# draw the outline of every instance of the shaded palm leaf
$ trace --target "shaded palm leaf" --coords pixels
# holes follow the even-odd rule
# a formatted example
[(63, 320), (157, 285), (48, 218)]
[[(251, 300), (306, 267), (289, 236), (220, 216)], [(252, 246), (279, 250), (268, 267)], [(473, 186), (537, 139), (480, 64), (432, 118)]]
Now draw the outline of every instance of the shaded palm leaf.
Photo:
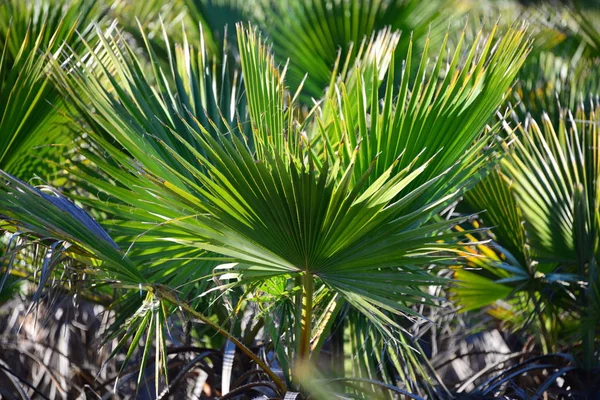
[(494, 171), (466, 193), (465, 198), (472, 210), (480, 210), (484, 211), (481, 216), (492, 231), (496, 238), (496, 242), (501, 244), (515, 260), (510, 263), (523, 266), (526, 270), (531, 261), (527, 250), (525, 229), (521, 210), (515, 198), (511, 183), (500, 171)]
[(399, 30), (403, 32), (403, 37), (398, 47), (397, 53), (398, 57), (405, 57), (410, 42), (417, 48), (421, 49), (427, 36), (440, 38), (445, 23), (440, 16), (445, 13), (452, 12), (452, 2), (423, 2), (408, 0), (354, 0), (350, 1), (330, 0), (306, 0), (274, 3), (272, 9), (267, 13), (264, 28), (273, 42), (275, 54), (281, 62), (290, 59), (288, 82), (293, 89), (298, 88), (307, 73), (308, 77), (304, 85), (304, 96), (307, 104), (311, 97), (319, 99), (328, 84), (337, 59), (354, 61), (358, 53), (359, 45), (364, 39), (373, 36), (375, 32), (387, 27), (394, 31)]
[(264, 19), (264, 13), (268, 11), (271, 5), (269, 1), (261, 0), (186, 0), (185, 1), (191, 18), (201, 24), (203, 36), (211, 53), (220, 58), (223, 56), (221, 43), (226, 42), (228, 38), (228, 30), (230, 34), (234, 32), (236, 24), (242, 22), (251, 22), (255, 24), (260, 24)]
[[(166, 2), (159, 0), (138, 1), (134, 0), (104, 0), (109, 6), (109, 16), (117, 20), (122, 31), (126, 33), (130, 46), (137, 48), (145, 48), (146, 42), (150, 42), (160, 62), (168, 61), (168, 43), (162, 38), (165, 30), (171, 38), (179, 43), (183, 42), (184, 31), (181, 26), (193, 27), (198, 25), (190, 17), (184, 0), (177, 0)], [(196, 43), (199, 39), (196, 30), (187, 28), (186, 33), (192, 42)], [(143, 32), (139, 27), (143, 27)]]
[(41, 161), (41, 157), (59, 160), (64, 157), (64, 150), (61, 145), (70, 139), (69, 130), (60, 125), (64, 122), (64, 105), (48, 76), (48, 66), (50, 58), (54, 58), (65, 41), (76, 50), (80, 48), (81, 38), (89, 34), (93, 22), (101, 16), (100, 7), (89, 1), (39, 2), (35, 5), (29, 2), (9, 1), (0, 5), (0, 45), (2, 49), (0, 59), (0, 129), (3, 133), (0, 137), (0, 168), (22, 177), (30, 177), (35, 173), (48, 174), (52, 171)]
[(56, 191), (51, 191), (49, 195), (38, 189), (32, 187), (4, 172), (1, 172), (0, 191), (3, 206), (0, 212), (5, 227), (12, 227), (42, 239), (50, 239), (63, 240), (75, 246), (85, 255), (100, 259), (106, 262), (108, 271), (116, 274), (115, 277), (135, 282), (139, 281), (140, 275), (129, 261), (123, 258), (123, 254), (117, 245), (97, 222), (81, 209)]
[[(490, 305), (501, 299), (502, 291), (511, 290), (509, 298), (513, 308), (507, 313), (491, 312), (502, 318), (510, 317), (514, 323), (514, 315), (521, 315), (518, 326), (535, 322), (535, 332), (544, 351), (554, 351), (560, 339), (571, 343), (574, 337), (582, 337), (584, 345), (582, 356), (586, 369), (594, 365), (593, 348), (595, 327), (592, 321), (596, 311), (598, 240), (598, 151), (597, 112), (586, 113), (580, 109), (574, 118), (570, 113), (554, 127), (547, 116), (543, 117), (541, 128), (533, 119), (527, 119), (502, 163), (502, 171), (485, 179), (466, 197), (473, 206), (488, 209), (483, 217), (491, 227), (500, 246), (494, 244), (469, 250), (473, 254), (480, 254), (471, 259), (472, 266), (480, 268), (478, 273), (458, 271), (457, 301), (468, 310)], [(473, 296), (484, 289), (487, 293)], [(582, 318), (587, 324), (577, 324)]]
[(589, 112), (589, 103), (586, 99), (600, 94), (600, 78), (597, 73), (600, 60), (585, 57), (582, 53), (583, 47), (576, 54), (570, 58), (547, 51), (543, 51), (530, 56), (519, 74), (519, 79), (514, 90), (516, 101), (515, 112), (519, 114), (518, 120), (524, 120), (529, 112), (535, 120), (541, 121), (546, 113), (554, 125), (558, 125), (562, 118), (563, 110), (573, 110), (579, 107), (583, 107)]
[(600, 54), (600, 25), (598, 22), (598, 18), (600, 15), (600, 9), (597, 4), (586, 4), (582, 1), (574, 1), (572, 9), (572, 16), (576, 23), (574, 27), (575, 34), (581, 38), (581, 40), (589, 46), (594, 57), (598, 57)]

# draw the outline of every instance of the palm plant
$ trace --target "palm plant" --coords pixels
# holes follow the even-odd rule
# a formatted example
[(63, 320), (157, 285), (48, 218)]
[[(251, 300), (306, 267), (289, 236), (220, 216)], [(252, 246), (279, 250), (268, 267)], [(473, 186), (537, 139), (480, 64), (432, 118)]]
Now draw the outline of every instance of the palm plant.
[[(367, 350), (359, 340), (386, 340), (397, 353), (388, 353), (401, 379), (409, 390), (423, 390), (414, 378), (428, 374), (415, 357), (402, 326), (403, 317), (419, 317), (410, 305), (439, 301), (422, 288), (444, 282), (423, 265), (441, 266), (459, 261), (454, 252), (461, 234), (451, 230), (458, 220), (438, 220), (436, 215), (476, 181), (491, 157), (484, 149), (499, 128), (485, 126), (500, 104), (527, 52), (522, 30), (511, 31), (495, 43), (493, 34), (473, 45), (463, 60), (460, 45), (443, 73), (443, 56), (428, 74), (424, 53), (414, 80), (410, 78), (411, 47), (398, 91), (394, 90), (394, 51), (398, 36), (386, 31), (364, 45), (354, 67), (343, 72), (320, 106), (306, 114), (296, 106), (297, 95), (286, 91), (285, 72), (280, 71), (255, 30), (238, 26), (238, 42), (245, 93), (239, 89), (240, 79), (224, 70), (222, 79), (207, 68), (206, 48), (196, 54), (187, 43), (170, 51), (168, 69), (155, 62), (152, 76), (147, 75), (138, 56), (118, 33), (111, 38), (99, 32), (100, 47), (88, 46), (89, 60), (68, 54), (71, 62), (56, 70), (55, 77), (86, 124), (91, 141), (69, 170), (88, 193), (71, 197), (103, 214), (102, 228), (61, 194), (45, 194), (4, 173), (1, 192), (4, 221), (31, 236), (56, 240), (52, 248), (82, 260), (95, 283), (108, 284), (123, 295), (115, 333), (120, 339), (119, 348), (129, 342), (125, 366), (142, 337), (146, 336), (140, 370), (148, 361), (154, 337), (156, 345), (156, 391), (159, 387), (159, 369), (167, 371), (166, 341), (169, 316), (179, 307), (229, 339), (262, 368), (281, 394), (299, 388), (295, 368), (316, 360), (339, 312), (349, 310), (355, 317), (345, 325), (357, 335), (350, 348), (358, 354)], [(208, 315), (208, 305), (225, 299), (238, 315), (251, 300), (264, 299), (262, 318), (286, 382), (240, 341)], [(351, 388), (388, 395), (372, 380)], [(397, 384), (398, 377), (375, 371), (373, 377)], [(385, 95), (379, 104), (379, 88), (385, 81)], [(155, 53), (149, 45), (147, 55), (154, 62)]]
[[(0, 3), (0, 132), (0, 168), (24, 179), (30, 179), (36, 176), (61, 184), (56, 180), (59, 169), (47, 162), (48, 158), (57, 163), (65, 159), (66, 147), (73, 138), (65, 124), (65, 106), (49, 76), (50, 70), (48, 60), (58, 56), (63, 46), (71, 46), (74, 52), (81, 50), (82, 38), (90, 39), (91, 25), (102, 17), (102, 7), (91, 1), (52, 1), (24, 2), (11, 0)], [(37, 252), (35, 244), (22, 249), (19, 234), (4, 235), (4, 228), (0, 242), (1, 265), (6, 259), (12, 262), (36, 261), (41, 252)], [(0, 290), (3, 296), (12, 294), (19, 288), (17, 279), (9, 276), (10, 268), (0, 276)], [(4, 367), (10, 352), (4, 339), (2, 345), (4, 360), (0, 360)], [(31, 269), (20, 277), (29, 278)], [(34, 297), (36, 301), (40, 299), (41, 290)], [(50, 385), (52, 394), (57, 387)], [(15, 249), (21, 249), (18, 257)], [(50, 277), (44, 275), (42, 282)], [(44, 384), (38, 381), (40, 388)]]
[[(574, 115), (564, 113), (556, 129), (548, 117), (544, 115), (541, 128), (532, 118), (527, 120), (516, 136), (501, 169), (487, 178), (467, 195), (467, 199), (474, 207), (488, 209), (483, 218), (492, 229), (495, 240), (493, 246), (480, 246), (479, 250), (488, 255), (487, 259), (473, 257), (473, 263), (482, 273), (459, 271), (457, 278), (462, 282), (456, 290), (459, 302), (469, 309), (492, 305), (498, 300), (508, 299), (511, 308), (501, 307), (493, 311), (494, 315), (528, 326), (534, 316), (533, 326), (544, 353), (558, 352), (567, 343), (580, 343), (578, 351), (580, 366), (588, 372), (598, 367), (595, 344), (598, 325), (597, 276), (596, 267), (598, 256), (598, 115), (597, 104), (589, 114), (581, 110)], [(547, 379), (544, 387), (550, 387), (562, 375), (575, 372), (575, 367), (572, 363)], [(579, 387), (583, 393), (591, 388)]]
[[(474, 389), (475, 395), (529, 399), (597, 396), (599, 307), (598, 250), (599, 29), (594, 1), (579, 0), (563, 5), (524, 1), (309, 0), (261, 1), (219, 0), (99, 0), (6, 0), (0, 4), (0, 329), (0, 396), (67, 398), (81, 396), (190, 397), (194, 386), (209, 398), (447, 398)], [(45, 326), (40, 335), (61, 335), (60, 347), (75, 337), (59, 333), (103, 330), (103, 351), (82, 362), (44, 339), (35, 344), (31, 327)], [(469, 24), (447, 22), (468, 11)], [(489, 333), (497, 334), (492, 345), (477, 347)], [(93, 315), (104, 309), (104, 324)], [(519, 22), (532, 24), (526, 35)]]

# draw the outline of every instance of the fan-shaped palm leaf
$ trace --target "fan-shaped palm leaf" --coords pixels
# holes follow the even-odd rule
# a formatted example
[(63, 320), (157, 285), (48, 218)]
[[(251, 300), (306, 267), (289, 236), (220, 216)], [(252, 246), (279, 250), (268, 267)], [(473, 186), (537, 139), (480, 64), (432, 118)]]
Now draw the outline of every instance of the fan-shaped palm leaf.
[[(583, 351), (586, 367), (592, 367), (594, 325), (587, 316), (596, 315), (598, 232), (598, 128), (597, 111), (589, 113), (578, 111), (575, 117), (569, 115), (554, 127), (546, 115), (540, 127), (532, 118), (526, 121), (502, 165), (503, 172), (499, 172), (480, 183), (466, 198), (476, 207), (488, 209), (483, 218), (491, 227), (499, 246), (481, 247), (486, 258), (475, 258), (484, 273), (478, 274), (459, 272), (458, 301), (468, 309), (491, 304), (500, 297), (486, 296), (487, 301), (470, 297), (473, 287), (488, 287), (489, 293), (500, 293), (508, 288), (512, 289), (512, 298), (518, 300), (516, 311), (526, 313), (540, 318), (538, 327), (544, 336), (544, 347), (556, 345), (556, 339), (563, 335), (557, 324), (557, 317), (566, 326), (572, 318), (584, 318), (587, 322), (581, 332), (586, 347)], [(564, 334), (569, 334), (568, 329), (564, 329)]]
[[(396, 170), (404, 168), (418, 156), (423, 160), (427, 160), (437, 154), (436, 160), (414, 184), (420, 184), (436, 176), (457, 163), (462, 164), (454, 170), (467, 178), (480, 168), (475, 162), (484, 146), (489, 144), (498, 127), (483, 131), (488, 121), (501, 104), (504, 96), (527, 54), (527, 47), (523, 46), (524, 32), (519, 29), (509, 30), (504, 37), (495, 41), (495, 28), (486, 39), (479, 37), (468, 51), (466, 58), (462, 59), (464, 41), (460, 41), (448, 67), (443, 71), (443, 58), (439, 55), (431, 73), (426, 72), (430, 46), (426, 44), (415, 79), (411, 79), (412, 53), (410, 45), (402, 74), (400, 87), (396, 90), (393, 83), (394, 64), (390, 66), (383, 102), (378, 100), (378, 89), (390, 60), (384, 61), (368, 70), (366, 76), (358, 77), (352, 87), (342, 83), (328, 93), (326, 100), (336, 111), (325, 114), (319, 124), (324, 131), (325, 149), (331, 153), (341, 152), (346, 160), (350, 160), (358, 144), (357, 166), (354, 179), (358, 179), (370, 166), (371, 161), (377, 158), (373, 180), (394, 164)], [(446, 40), (439, 51), (446, 52)], [(373, 48), (376, 55), (385, 48)], [(403, 156), (396, 161), (401, 151)]]
[(599, 196), (597, 182), (599, 169), (598, 158), (598, 140), (596, 111), (593, 111), (588, 119), (584, 113), (578, 113), (576, 117), (571, 116), (555, 130), (548, 117), (543, 119), (543, 130), (532, 120), (528, 122), (528, 126), (523, 132), (523, 139), (515, 139), (515, 151), (504, 165), (508, 175), (512, 181), (527, 223), (528, 232), (535, 252), (542, 257), (583, 265), (593, 257), (598, 257), (598, 248), (597, 239), (598, 231), (597, 208)]

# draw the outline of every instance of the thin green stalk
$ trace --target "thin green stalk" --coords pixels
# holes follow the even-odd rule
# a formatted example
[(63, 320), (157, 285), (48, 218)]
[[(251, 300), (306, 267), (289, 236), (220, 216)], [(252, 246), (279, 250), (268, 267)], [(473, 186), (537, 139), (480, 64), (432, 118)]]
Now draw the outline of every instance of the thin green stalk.
[(302, 309), (301, 332), (298, 359), (300, 361), (308, 361), (310, 353), (311, 323), (312, 319), (313, 303), (314, 281), (312, 274), (308, 273), (304, 273), (302, 276)]
[(552, 351), (553, 345), (552, 338), (551, 340), (550, 334), (547, 329), (546, 320), (543, 314), (543, 311), (538, 309), (537, 312), (537, 316), (540, 328), (540, 334), (542, 349), (544, 354), (548, 354)]

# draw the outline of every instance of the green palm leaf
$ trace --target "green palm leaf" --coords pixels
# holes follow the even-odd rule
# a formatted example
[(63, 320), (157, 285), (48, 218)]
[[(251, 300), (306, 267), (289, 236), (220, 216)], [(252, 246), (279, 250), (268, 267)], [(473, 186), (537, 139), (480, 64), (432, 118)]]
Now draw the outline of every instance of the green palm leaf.
[[(431, 73), (426, 72), (430, 47), (426, 44), (415, 78), (411, 78), (412, 53), (409, 49), (399, 88), (394, 88), (393, 81), (394, 64), (384, 61), (368, 70), (366, 76), (357, 76), (354, 88), (341, 82), (335, 91), (330, 91), (326, 99), (335, 111), (329, 111), (319, 123), (325, 143), (325, 149), (331, 153), (341, 152), (348, 163), (359, 144), (354, 179), (358, 179), (370, 166), (376, 157), (375, 169), (371, 179), (375, 179), (394, 164), (395, 171), (405, 168), (419, 156), (418, 165), (435, 156), (436, 160), (415, 182), (413, 188), (453, 167), (453, 175), (460, 180), (477, 173), (480, 168), (476, 161), (485, 145), (490, 145), (499, 126), (486, 129), (486, 125), (503, 102), (504, 96), (525, 59), (529, 48), (523, 44), (525, 32), (519, 29), (510, 30), (495, 42), (495, 28), (486, 39), (479, 37), (468, 51), (466, 58), (462, 60), (463, 40), (459, 42), (450, 62), (443, 71), (443, 57), (439, 55)], [(385, 75), (388, 64), (390, 69), (383, 99), (379, 102), (378, 93), (382, 80), (377, 78)], [(385, 49), (374, 47), (372, 51), (376, 54)], [(439, 53), (446, 52), (446, 40)], [(436, 193), (434, 185), (428, 193)]]
[(0, 132), (0, 168), (19, 176), (29, 178), (35, 173), (43, 175), (53, 172), (41, 160), (45, 158), (57, 160), (63, 159), (65, 155), (64, 144), (71, 140), (68, 129), (61, 125), (65, 123), (64, 111), (65, 107), (48, 75), (50, 59), (56, 57), (65, 42), (75, 51), (81, 48), (81, 38), (89, 34), (92, 23), (100, 17), (100, 8), (91, 1), (68, 1), (31, 3), (11, 0), (0, 5)]
[(288, 81), (292, 88), (298, 88), (307, 73), (309, 77), (304, 84), (303, 97), (308, 104), (311, 97), (319, 99), (329, 82), (337, 59), (354, 61), (358, 53), (360, 43), (386, 27), (394, 31), (402, 31), (403, 35), (396, 54), (404, 58), (410, 42), (421, 49), (427, 36), (440, 38), (445, 26), (441, 15), (453, 12), (452, 2), (431, 1), (427, 2), (396, 0), (385, 1), (377, 0), (354, 0), (350, 1), (330, 0), (304, 0), (274, 3), (272, 9), (267, 12), (263, 26), (273, 43), (275, 54), (281, 62), (290, 59)]
[(526, 323), (530, 316), (537, 319), (535, 332), (546, 352), (556, 348), (558, 340), (573, 341), (572, 333), (567, 327), (582, 318), (587, 321), (577, 333), (584, 343), (583, 360), (587, 369), (594, 365), (592, 345), (594, 338), (593, 315), (597, 315), (597, 273), (599, 216), (598, 211), (599, 194), (597, 181), (599, 172), (598, 133), (597, 110), (587, 113), (581, 109), (574, 115), (566, 113), (555, 128), (548, 116), (544, 115), (541, 126), (529, 118), (512, 139), (513, 145), (506, 148), (507, 156), (502, 163), (502, 171), (492, 174), (476, 186), (466, 197), (473, 207), (488, 209), (481, 217), (492, 229), (496, 242), (470, 251), (477, 254), (470, 261), (479, 269), (478, 273), (461, 271), (457, 272), (456, 300), (468, 310), (491, 305), (508, 291), (513, 310), (506, 315), (515, 320), (515, 314), (523, 316), (520, 323)]
[(594, 110), (588, 119), (582, 112), (570, 117), (568, 121), (561, 123), (556, 130), (547, 117), (543, 119), (541, 128), (534, 120), (528, 121), (522, 137), (515, 139), (515, 149), (504, 164), (507, 175), (512, 181), (527, 223), (526, 227), (533, 247), (540, 256), (580, 264), (598, 255), (597, 232), (598, 227), (597, 212), (599, 194), (596, 182), (599, 170), (598, 157), (596, 112)]

